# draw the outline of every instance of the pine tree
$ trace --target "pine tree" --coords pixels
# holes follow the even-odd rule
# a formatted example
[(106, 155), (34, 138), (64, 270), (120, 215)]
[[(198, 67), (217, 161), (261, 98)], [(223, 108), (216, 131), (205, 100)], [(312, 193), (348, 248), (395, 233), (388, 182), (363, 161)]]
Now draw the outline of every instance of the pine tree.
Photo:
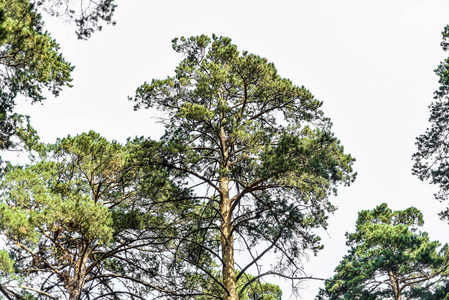
[[(192, 230), (203, 236), (202, 245), (195, 247), (197, 253), (208, 253), (222, 269), (219, 279), (199, 260), (184, 256), (187, 263), (204, 276), (214, 277), (214, 281), (221, 284), (221, 299), (238, 299), (237, 282), (268, 253), (278, 253), (271, 267), (260, 271), (255, 278), (269, 274), (275, 274), (295, 279), (301, 277), (301, 258), (304, 251), (318, 251), (321, 247), (318, 236), (311, 229), (326, 226), (327, 213), (336, 209), (327, 199), (339, 183), (348, 184), (355, 178), (352, 169), (353, 157), (344, 153), (343, 148), (331, 131), (331, 124), (320, 109), (322, 104), (307, 89), (293, 85), (291, 81), (278, 75), (274, 65), (263, 58), (245, 51), (239, 52), (228, 37), (211, 37), (203, 36), (175, 39), (172, 48), (185, 57), (176, 69), (175, 76), (143, 84), (138, 90), (135, 99), (137, 107), (156, 108), (167, 113), (166, 132), (161, 140), (162, 148), (159, 161), (154, 162), (172, 171), (183, 174), (192, 182), (191, 190), (196, 192), (204, 209), (197, 216), (203, 220), (200, 227)], [(253, 258), (236, 273), (235, 249), (241, 247)]]

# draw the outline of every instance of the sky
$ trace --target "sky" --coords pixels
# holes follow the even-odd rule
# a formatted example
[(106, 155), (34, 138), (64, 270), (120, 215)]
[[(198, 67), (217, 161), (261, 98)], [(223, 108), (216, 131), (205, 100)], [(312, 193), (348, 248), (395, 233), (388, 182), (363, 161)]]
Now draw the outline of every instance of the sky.
[[(281, 0), (277, 1), (229, 0), (167, 0), (163, 1), (143, 0), (117, 0), (116, 26), (105, 26), (102, 32), (97, 32), (87, 41), (76, 40), (74, 26), (57, 20), (47, 20), (48, 29), (59, 43), (66, 59), (76, 66), (73, 75), (73, 88), (66, 88), (57, 99), (51, 97), (40, 106), (21, 101), (17, 111), (29, 115), (43, 142), (54, 142), (56, 138), (94, 130), (111, 140), (125, 142), (128, 137), (147, 136), (157, 139), (163, 132), (163, 126), (153, 118), (159, 113), (149, 110), (133, 111), (133, 104), (127, 100), (143, 82), (171, 76), (182, 57), (171, 49), (171, 40), (176, 37), (206, 34), (229, 36), (238, 48), (264, 57), (275, 64), (281, 76), (292, 80), (295, 85), (304, 86), (323, 102), (324, 114), (332, 119), (334, 132), (349, 153), (356, 158), (355, 169), (359, 175), (352, 186), (340, 188), (338, 196), (331, 200), (339, 209), (330, 216), (328, 229), (319, 231), (325, 248), (315, 257), (311, 256), (304, 264), (305, 273), (328, 279), (346, 251), (345, 233), (354, 231), (357, 213), (385, 202), (394, 210), (415, 206), (423, 212), (425, 221), (424, 231), (429, 232), (430, 238), (444, 243), (449, 242), (447, 223), (440, 221), (437, 215), (448, 203), (440, 203), (433, 199), (434, 187), (412, 175), (412, 154), (416, 151), (415, 138), (428, 128), (429, 105), (438, 86), (438, 78), (433, 71), (446, 55), (440, 47), (442, 29), (449, 21), (449, 0), (380, 0), (376, 1), (354, 0)], [(322, 282), (304, 282), (300, 293), (301, 299), (313, 300)], [(283, 299), (291, 299), (289, 282), (269, 280), (282, 286), (284, 294)]]

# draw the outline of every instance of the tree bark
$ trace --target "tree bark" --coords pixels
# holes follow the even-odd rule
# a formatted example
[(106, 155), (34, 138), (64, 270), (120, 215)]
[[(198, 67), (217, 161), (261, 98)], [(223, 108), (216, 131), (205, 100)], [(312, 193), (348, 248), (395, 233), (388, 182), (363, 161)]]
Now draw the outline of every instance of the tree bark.
[[(234, 251), (232, 231), (232, 218), (231, 205), (229, 197), (229, 192), (227, 188), (222, 191), (225, 192), (221, 200), (221, 204), (220, 211), (222, 216), (221, 229), (221, 237), (222, 253), (223, 267), (222, 271), (223, 277), (223, 284), (226, 289), (224, 297), (227, 300), (238, 300), (238, 296), (236, 290), (236, 280), (234, 264)], [(228, 186), (228, 179), (219, 180), (226, 186)]]
[[(63, 273), (63, 280), (65, 284), (65, 288), (66, 288), (69, 294), (69, 300), (80, 300), (81, 292), (83, 288), (85, 283), (85, 279), (86, 263), (87, 258), (85, 255), (81, 255), (72, 265), (73, 269), (73, 278), (70, 274), (70, 270)], [(84, 248), (79, 251), (83, 253)], [(70, 256), (70, 260), (74, 259)], [(66, 256), (69, 257), (69, 254)]]
[(229, 300), (238, 300), (238, 297), (236, 289), (236, 280), (234, 262), (234, 249), (232, 231), (232, 205), (229, 193), (229, 183), (230, 181), (228, 177), (229, 169), (229, 154), (226, 135), (223, 127), (221, 127), (219, 133), (219, 137), (221, 145), (221, 152), (220, 170), (221, 174), (219, 177), (220, 201), (221, 227), (220, 225), (221, 233), (222, 259), (223, 263), (222, 272), (223, 280), (223, 284), (226, 290), (224, 292), (224, 299)]
[(69, 292), (69, 300), (79, 300), (80, 296), (80, 291), (78, 289), (74, 289)]
[(388, 272), (390, 281), (393, 291), (394, 295), (394, 299), (397, 300), (401, 300), (401, 296), (399, 287), (399, 283), (397, 282), (396, 277), (395, 277), (393, 272), (391, 271)]
[(82, 290), (81, 282), (75, 277), (77, 277), (75, 274), (74, 278), (70, 278), (69, 272), (65, 272), (64, 276), (64, 280), (65, 286), (69, 294), (69, 300), (79, 300), (80, 298), (81, 288)]

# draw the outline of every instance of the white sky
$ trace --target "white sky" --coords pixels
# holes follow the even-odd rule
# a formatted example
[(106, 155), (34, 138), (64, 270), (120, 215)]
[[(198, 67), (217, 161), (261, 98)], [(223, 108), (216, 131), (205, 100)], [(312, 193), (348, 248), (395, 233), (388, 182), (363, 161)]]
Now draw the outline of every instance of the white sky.
[[(412, 205), (423, 211), (426, 223), (425, 228), (432, 239), (449, 242), (447, 237), (448, 225), (438, 219), (437, 214), (444, 205), (433, 199), (434, 188), (411, 175), (411, 155), (415, 152), (414, 138), (425, 131), (429, 114), (428, 108), (439, 80), (432, 72), (445, 57), (440, 45), (442, 28), (449, 23), (449, 0), (380, 0), (376, 1), (354, 0), (239, 1), (197, 0), (160, 1), (146, 0), (117, 0), (116, 27), (107, 26), (88, 41), (77, 41), (72, 27), (56, 22), (48, 22), (50, 31), (60, 44), (65, 57), (75, 65), (73, 88), (64, 90), (58, 99), (50, 99), (42, 105), (19, 104), (20, 112), (31, 115), (31, 120), (44, 142), (53, 142), (58, 137), (84, 132), (93, 129), (108, 138), (124, 142), (126, 138), (143, 135), (158, 138), (164, 129), (151, 118), (156, 113), (145, 110), (134, 112), (126, 96), (133, 96), (135, 89), (144, 82), (171, 76), (181, 57), (171, 49), (171, 40), (175, 37), (214, 33), (230, 37), (239, 48), (264, 57), (275, 64), (280, 75), (290, 79), (297, 85), (303, 85), (324, 103), (324, 111), (334, 124), (334, 130), (347, 151), (357, 159), (355, 167), (359, 174), (355, 183), (350, 188), (341, 188), (339, 196), (332, 201), (340, 208), (331, 217), (328, 231), (322, 234), (325, 249), (305, 264), (305, 271), (310, 275), (328, 278), (347, 250), (345, 243), (345, 232), (354, 230), (357, 213), (386, 201), (392, 209), (404, 209)], [(303, 283), (302, 300), (314, 299), (320, 283)], [(287, 282), (279, 281), (284, 292), (284, 300), (290, 296)]]

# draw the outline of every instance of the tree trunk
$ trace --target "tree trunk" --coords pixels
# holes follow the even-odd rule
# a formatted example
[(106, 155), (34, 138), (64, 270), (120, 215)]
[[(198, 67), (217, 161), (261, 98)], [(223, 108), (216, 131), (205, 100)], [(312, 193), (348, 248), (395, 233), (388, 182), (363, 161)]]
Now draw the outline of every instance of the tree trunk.
[(69, 291), (69, 300), (79, 300), (80, 296), (80, 290), (76, 289)]
[(227, 300), (238, 300), (238, 296), (236, 290), (236, 280), (234, 264), (234, 251), (232, 231), (232, 219), (231, 202), (229, 196), (229, 180), (226, 178), (221, 178), (220, 181), (221, 196), (220, 207), (220, 211), (222, 219), (221, 222), (221, 237), (222, 253), (223, 267), (222, 271), (223, 279), (223, 284), (226, 289), (223, 297)]
[[(85, 266), (87, 257), (85, 255), (81, 255), (74, 263), (71, 256), (68, 253), (65, 258), (72, 261), (72, 265), (73, 275), (71, 275), (69, 270), (65, 271), (62, 275), (62, 277), (65, 287), (69, 294), (69, 300), (79, 300), (81, 296), (81, 292), (84, 286), (85, 280), (85, 270), (86, 270)], [(82, 248), (79, 252), (83, 252)]]
[[(231, 200), (229, 194), (229, 185), (230, 181), (228, 176), (229, 172), (229, 152), (227, 136), (223, 127), (221, 127), (219, 131), (219, 136), (221, 151), (219, 185), (220, 193), (221, 235), (222, 256), (223, 266), (222, 268), (223, 284), (225, 288), (224, 295), (224, 299), (229, 300), (238, 300), (238, 295), (236, 289), (236, 280), (234, 262), (234, 249), (232, 231), (232, 219)], [(223, 115), (222, 117), (222, 124), (227, 123)]]
[[(79, 300), (82, 288), (81, 283), (76, 277), (74, 278), (66, 278), (65, 281), (65, 286), (69, 294), (69, 300)], [(70, 276), (67, 271), (65, 275), (66, 276)]]
[(396, 277), (395, 277), (393, 272), (391, 271), (388, 272), (389, 275), (390, 283), (392, 287), (394, 294), (394, 299), (397, 300), (401, 300), (401, 296), (399, 287), (399, 283), (397, 282)]

